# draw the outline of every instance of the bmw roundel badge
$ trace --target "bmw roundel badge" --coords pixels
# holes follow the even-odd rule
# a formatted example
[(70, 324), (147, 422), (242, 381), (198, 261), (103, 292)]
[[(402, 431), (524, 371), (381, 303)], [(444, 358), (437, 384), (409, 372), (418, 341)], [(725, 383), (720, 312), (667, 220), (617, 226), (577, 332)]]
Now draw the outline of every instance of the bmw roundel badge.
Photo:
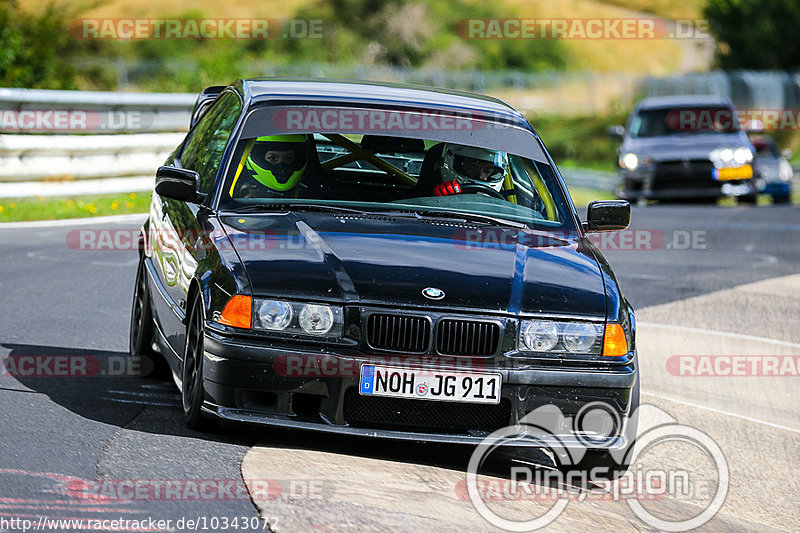
[(422, 290), (422, 294), (426, 297), (433, 300), (440, 300), (444, 298), (445, 294), (443, 290), (433, 287), (429, 287)]

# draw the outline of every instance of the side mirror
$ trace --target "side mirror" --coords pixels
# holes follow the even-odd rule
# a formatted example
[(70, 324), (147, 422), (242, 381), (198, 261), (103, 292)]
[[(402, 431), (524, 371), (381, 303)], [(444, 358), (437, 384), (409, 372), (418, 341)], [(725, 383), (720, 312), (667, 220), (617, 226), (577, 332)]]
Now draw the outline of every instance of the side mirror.
[(781, 151), (782, 156), (787, 160), (791, 160), (793, 156), (793, 153), (791, 149), (786, 148)]
[(752, 119), (747, 121), (743, 124), (743, 128), (745, 132), (754, 133), (760, 133), (764, 131), (765, 127), (763, 121), (756, 119)]
[(168, 166), (162, 166), (157, 169), (155, 189), (156, 193), (164, 197), (171, 199), (190, 202), (196, 200), (198, 196), (197, 187), (198, 187), (199, 175), (195, 171)]
[(625, 200), (605, 200), (589, 202), (587, 210), (587, 221), (585, 226), (586, 232), (593, 232), (614, 231), (626, 229), (630, 223), (631, 210), (630, 203)]
[(625, 132), (624, 126), (620, 125), (616, 125), (609, 127), (607, 131), (607, 135), (612, 138), (619, 140), (623, 139)]

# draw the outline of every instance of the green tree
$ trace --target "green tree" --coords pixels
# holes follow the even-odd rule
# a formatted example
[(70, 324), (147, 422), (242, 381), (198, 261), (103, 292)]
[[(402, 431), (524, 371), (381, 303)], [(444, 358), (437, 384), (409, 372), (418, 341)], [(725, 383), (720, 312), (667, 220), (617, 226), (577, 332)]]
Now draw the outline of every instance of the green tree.
[(17, 87), (59, 89), (77, 89), (79, 79), (83, 77), (94, 77), (93, 73), (81, 73), (72, 60), (78, 56), (94, 55), (105, 43), (78, 40), (71, 35), (68, 28), (68, 21), (75, 17), (77, 7), (52, 3), (46, 6), (40, 14), (29, 13), (21, 8), (16, 0), (1, 0), (0, 5), (0, 85), (7, 87)]
[(710, 21), (710, 29), (718, 43), (716, 59), (719, 66), (726, 69), (787, 70), (800, 68), (800, 2), (793, 0), (710, 0), (703, 11), (704, 17)]
[(558, 40), (532, 40), (516, 39), (472, 40), (464, 39), (456, 33), (456, 24), (465, 19), (515, 15), (514, 9), (499, 0), (490, 5), (460, 0), (439, 0), (427, 3), (417, 0), (317, 0), (314, 4), (300, 9), (296, 14), (297, 18), (325, 20), (325, 39), (275, 42), (290, 57), (296, 60), (387, 65), (405, 67), (425, 67), (459, 69), (479, 68), (493, 70), (500, 70), (509, 68), (535, 70), (564, 68), (565, 62), (563, 48)]

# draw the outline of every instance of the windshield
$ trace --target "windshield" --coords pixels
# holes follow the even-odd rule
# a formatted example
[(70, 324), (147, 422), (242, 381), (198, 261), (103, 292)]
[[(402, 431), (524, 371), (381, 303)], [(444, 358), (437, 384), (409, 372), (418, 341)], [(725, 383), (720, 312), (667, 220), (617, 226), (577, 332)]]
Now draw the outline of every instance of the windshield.
[(565, 197), (537, 139), (528, 131), (516, 127), (463, 117), (448, 117), (431, 113), (388, 110), (347, 109), (348, 119), (343, 121), (343, 111), (307, 106), (300, 108), (270, 108), (269, 113), (251, 113), (247, 118), (233, 155), (223, 187), (220, 208), (226, 210), (320, 209), (330, 210), (405, 213), (411, 216), (457, 218), (497, 225), (508, 224), (570, 231), (575, 229)]
[(715, 132), (720, 133), (733, 133), (740, 130), (735, 111), (728, 107), (718, 106), (716, 107), (693, 107), (646, 109), (640, 110), (634, 115), (629, 129), (631, 138), (641, 138), (672, 135)]

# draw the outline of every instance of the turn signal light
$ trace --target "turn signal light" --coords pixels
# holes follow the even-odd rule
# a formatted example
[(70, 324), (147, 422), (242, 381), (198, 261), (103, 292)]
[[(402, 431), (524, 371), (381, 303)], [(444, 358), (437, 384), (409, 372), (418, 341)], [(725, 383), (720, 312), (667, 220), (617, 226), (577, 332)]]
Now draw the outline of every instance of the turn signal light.
[(246, 329), (250, 329), (252, 321), (252, 300), (249, 296), (239, 295), (234, 295), (226, 304), (218, 320), (220, 324)]
[(628, 346), (624, 331), (620, 324), (611, 323), (606, 325), (604, 335), (602, 356), (617, 357), (626, 355), (628, 352)]

